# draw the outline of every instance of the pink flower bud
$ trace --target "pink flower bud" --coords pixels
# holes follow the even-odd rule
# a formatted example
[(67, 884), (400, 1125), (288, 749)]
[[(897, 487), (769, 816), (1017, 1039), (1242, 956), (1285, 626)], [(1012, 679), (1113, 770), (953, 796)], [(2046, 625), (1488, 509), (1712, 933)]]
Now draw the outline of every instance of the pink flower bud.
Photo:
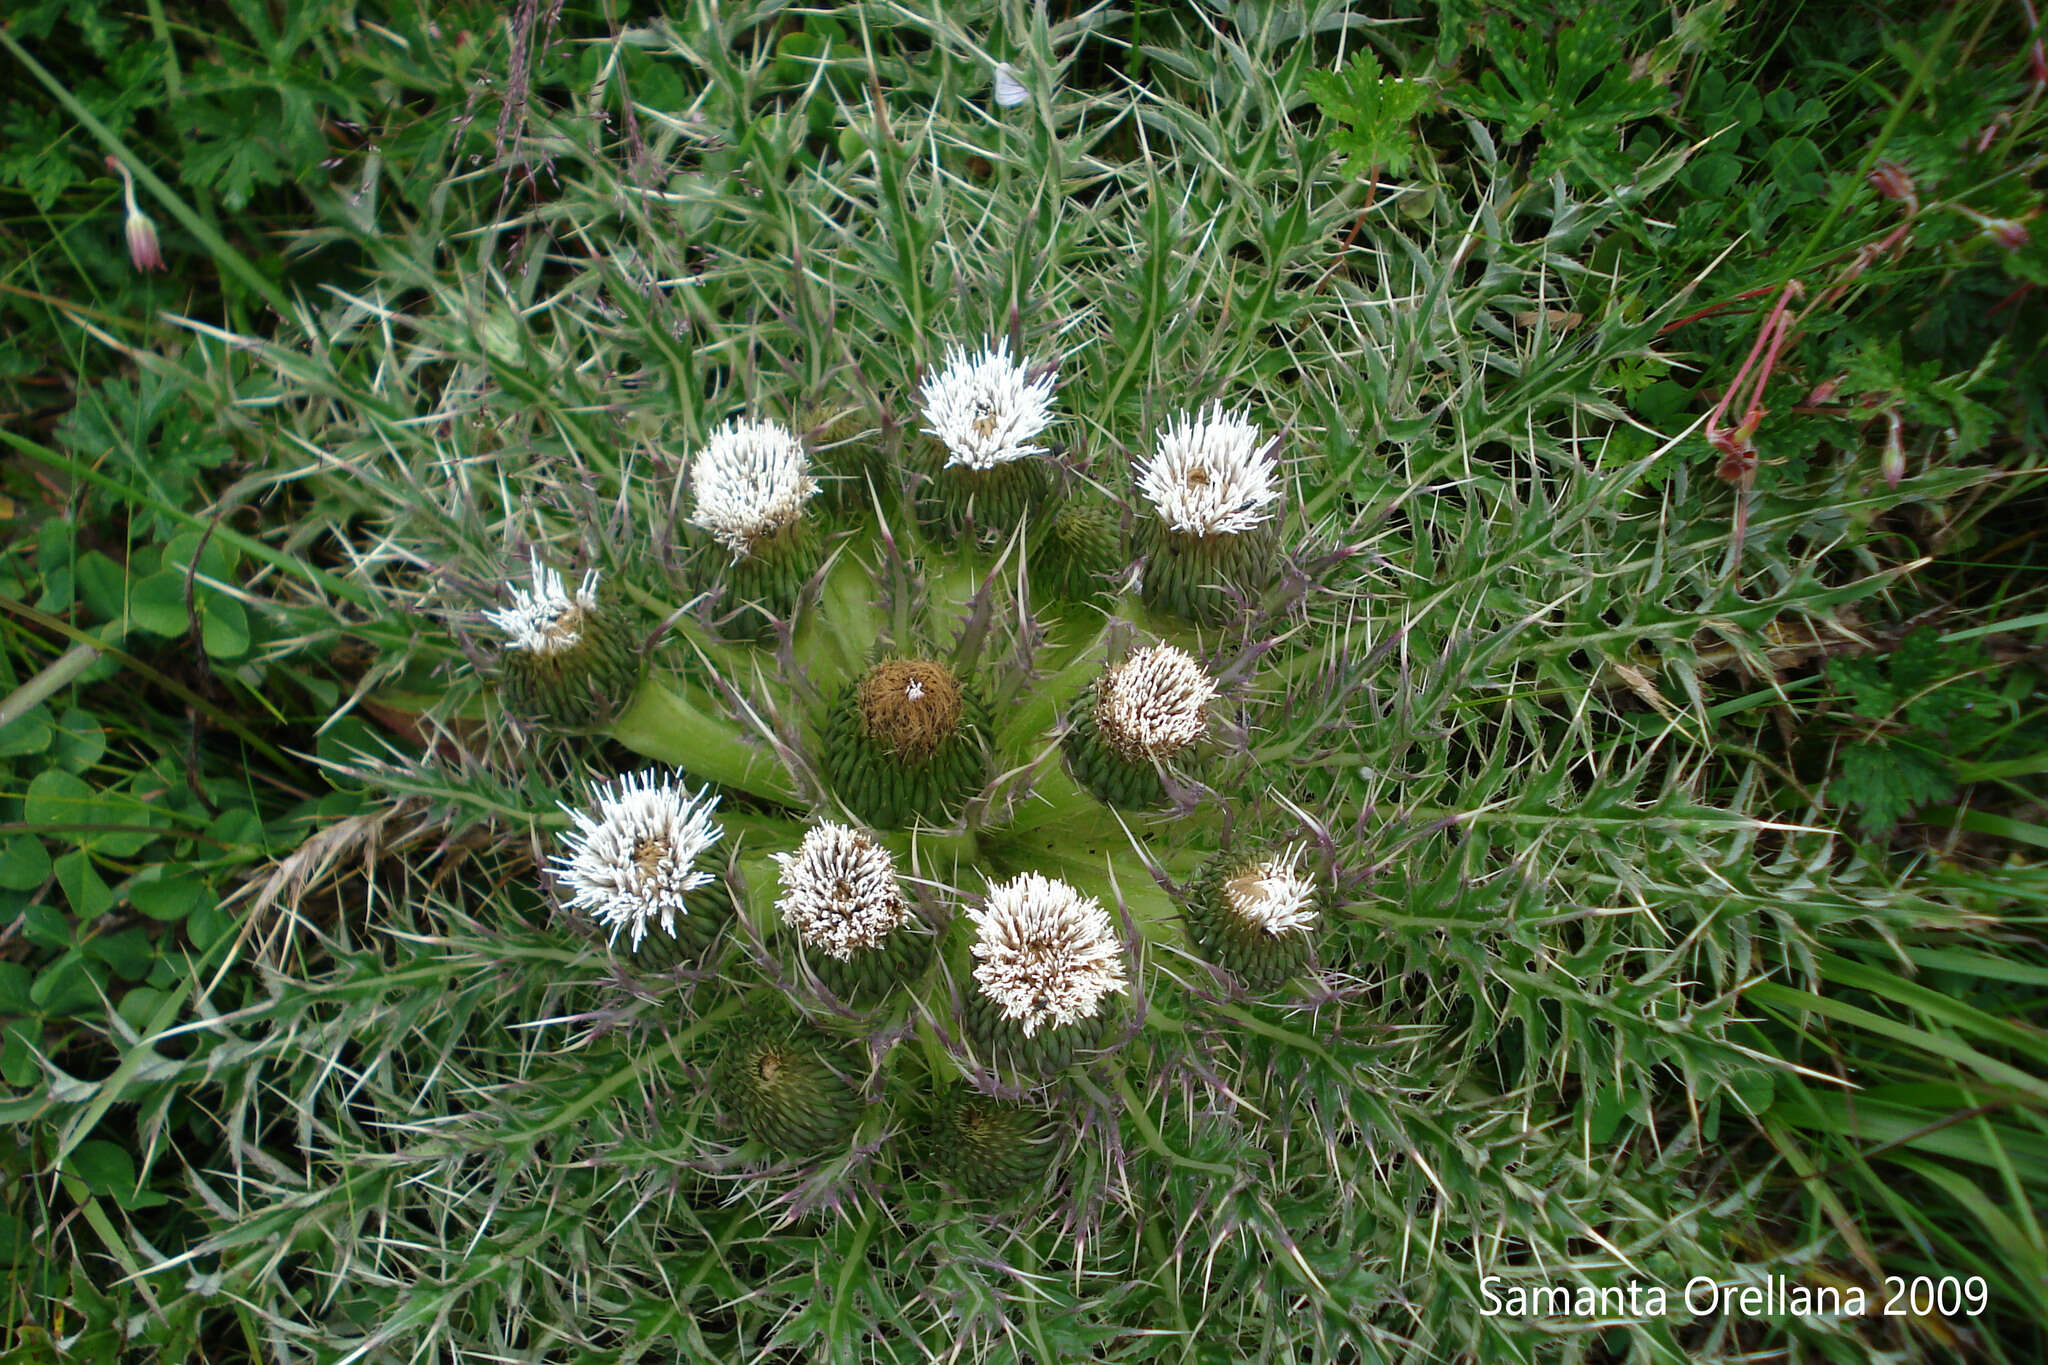
[(136, 269), (146, 271), (167, 271), (167, 265), (162, 255), (155, 225), (148, 215), (135, 211), (127, 216), (125, 227), (126, 240), (131, 260)]
[(2015, 250), (2026, 245), (2029, 240), (2029, 232), (2023, 224), (2014, 220), (2000, 219), (1991, 219), (1985, 225), (1985, 231), (2006, 250)]
[(1903, 166), (1893, 161), (1883, 160), (1869, 174), (1869, 182), (1885, 198), (1906, 203), (1910, 206), (1917, 207), (1917, 194), (1913, 179)]
[(156, 227), (152, 219), (139, 208), (135, 197), (132, 176), (127, 167), (116, 158), (108, 155), (106, 163), (123, 181), (126, 216), (124, 226), (127, 248), (134, 268), (141, 271), (165, 271), (167, 266), (161, 251)]
[(1806, 397), (1803, 405), (1808, 407), (1819, 406), (1831, 402), (1848, 376), (1844, 373), (1817, 384)]
[(1887, 411), (1888, 430), (1886, 442), (1880, 465), (1880, 472), (1888, 487), (1893, 490), (1897, 489), (1906, 471), (1906, 459), (1902, 441), (1901, 420), (1897, 411)]

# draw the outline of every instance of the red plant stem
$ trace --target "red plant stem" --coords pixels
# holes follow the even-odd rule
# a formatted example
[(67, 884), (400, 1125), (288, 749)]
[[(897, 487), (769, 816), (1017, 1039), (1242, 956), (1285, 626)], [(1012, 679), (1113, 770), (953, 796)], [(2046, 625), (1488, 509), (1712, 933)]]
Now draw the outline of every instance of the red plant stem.
[(2020, 0), (2032, 39), (2029, 49), (2029, 73), (2033, 84), (2037, 87), (2048, 85), (2048, 49), (2044, 49), (2040, 20), (2032, 0)]
[(1721, 312), (1731, 307), (1738, 301), (1762, 296), (1771, 292), (1771, 286), (1762, 286), (1737, 295), (1733, 298), (1713, 305), (1666, 324), (1659, 329), (1659, 336), (1668, 333), (1690, 323)]
[(1709, 417), (1706, 427), (1708, 439), (1712, 441), (1719, 431), (1722, 419), (1772, 337), (1774, 328), (1782, 315), (1785, 299), (1796, 285), (1796, 281), (1789, 281), (1782, 295), (1762, 326), (1748, 356)]
[(1789, 302), (1803, 291), (1797, 280), (1787, 282), (1784, 293), (1765, 322), (1763, 332), (1770, 335), (1775, 327), (1770, 347), (1758, 371), (1750, 402), (1738, 431), (1746, 434), (1754, 432), (1764, 413), (1762, 402), (1765, 386), (1791, 333), (1791, 322), (1786, 312)]

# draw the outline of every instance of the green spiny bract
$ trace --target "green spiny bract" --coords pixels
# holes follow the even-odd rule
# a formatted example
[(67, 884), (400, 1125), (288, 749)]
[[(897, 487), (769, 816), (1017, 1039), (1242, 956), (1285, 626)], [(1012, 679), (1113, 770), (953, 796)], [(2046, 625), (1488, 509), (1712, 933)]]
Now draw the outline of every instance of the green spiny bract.
[(925, 1171), (971, 1198), (997, 1198), (1041, 1180), (1057, 1151), (1061, 1134), (1049, 1115), (1033, 1107), (980, 1094), (965, 1086), (953, 1085), (938, 1097), (925, 1119), (914, 1150)]
[(965, 802), (983, 788), (991, 776), (987, 712), (971, 684), (943, 665), (927, 659), (889, 659), (877, 664), (845, 688), (820, 729), (822, 763), (835, 795), (862, 821), (879, 828), (903, 828), (918, 822), (935, 827), (954, 821)]
[(823, 987), (844, 1004), (861, 1008), (875, 1003), (899, 987), (914, 987), (936, 957), (937, 940), (928, 933), (908, 926), (891, 931), (874, 947), (855, 949), (844, 959), (818, 950), (804, 949), (805, 962)]
[(1102, 740), (1096, 719), (1096, 689), (1092, 686), (1073, 703), (1060, 745), (1069, 769), (1077, 783), (1109, 807), (1133, 811), (1159, 810), (1168, 804), (1168, 795), (1157, 767), (1150, 759), (1129, 759)]
[(984, 994), (976, 993), (967, 1001), (962, 1016), (970, 1052), (986, 1066), (1031, 1085), (1066, 1070), (1101, 1045), (1108, 1025), (1107, 1011), (1072, 1023), (1043, 1025), (1027, 1035), (1024, 1027)]
[(672, 935), (656, 926), (647, 931), (636, 948), (616, 943), (613, 950), (618, 957), (629, 958), (634, 968), (661, 971), (699, 960), (732, 921), (735, 907), (731, 892), (722, 877), (716, 879), (692, 892), (689, 913), (676, 918), (676, 932)]
[(735, 1025), (720, 1049), (711, 1077), (716, 1096), (744, 1134), (783, 1156), (813, 1156), (846, 1141), (857, 1124), (862, 1106), (858, 1095), (843, 1073), (843, 1064), (823, 1036), (797, 1024), (748, 1021)]
[(1278, 533), (1270, 523), (1242, 532), (1205, 535), (1175, 531), (1151, 516), (1140, 517), (1135, 547), (1143, 559), (1140, 593), (1146, 606), (1203, 625), (1222, 625), (1243, 614), (1245, 602), (1254, 604), (1275, 579), (1278, 553)]
[(1058, 498), (1057, 471), (1043, 459), (1029, 458), (1014, 460), (985, 469), (941, 464), (933, 457), (933, 467), (917, 491), (915, 506), (919, 524), (928, 533), (941, 540), (969, 536), (991, 543), (1031, 516), (1044, 512)]
[(1233, 974), (1247, 989), (1266, 989), (1302, 972), (1309, 964), (1326, 897), (1297, 870), (1298, 849), (1276, 852), (1224, 852), (1212, 856), (1187, 891), (1182, 914), (1198, 954)]
[(820, 566), (824, 551), (823, 541), (808, 519), (801, 519), (754, 543), (738, 556), (719, 564), (722, 555), (717, 548), (708, 546), (697, 579), (723, 582), (724, 596), (717, 609), (722, 630), (734, 638), (764, 640), (773, 635), (776, 623), (792, 619), (803, 587)]
[(1030, 578), (1034, 591), (1080, 602), (1111, 592), (1110, 577), (1127, 566), (1117, 519), (1111, 509), (1076, 492), (1061, 498), (1050, 515), (1036, 518), (1036, 533), (1031, 545)]

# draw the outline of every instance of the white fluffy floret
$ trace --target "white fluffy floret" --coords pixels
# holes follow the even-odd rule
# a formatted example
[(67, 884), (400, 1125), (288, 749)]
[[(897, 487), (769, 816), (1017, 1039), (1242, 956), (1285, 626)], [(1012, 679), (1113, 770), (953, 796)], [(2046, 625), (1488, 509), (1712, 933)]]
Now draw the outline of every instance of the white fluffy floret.
[(1137, 485), (1172, 531), (1203, 536), (1243, 533), (1266, 521), (1279, 494), (1276, 465), (1259, 430), (1242, 411), (1226, 411), (1219, 402), (1200, 414), (1181, 413), (1158, 434), (1155, 455), (1137, 468)]
[(1299, 872), (1298, 865), (1303, 849), (1296, 845), (1241, 872), (1223, 883), (1223, 896), (1231, 910), (1245, 922), (1276, 936), (1292, 932), (1304, 932), (1312, 927), (1317, 917), (1315, 884)]
[(1030, 1038), (1038, 1029), (1070, 1025), (1096, 1016), (1105, 997), (1126, 991), (1126, 967), (1122, 950), (1103, 906), (1065, 883), (1033, 873), (991, 887), (984, 907), (969, 912), (978, 932), (972, 951), (978, 962), (973, 975), (987, 997)]
[(784, 921), (808, 946), (844, 961), (879, 944), (886, 935), (910, 919), (910, 909), (899, 889), (893, 859), (889, 851), (858, 830), (826, 821), (808, 832), (796, 852), (773, 855), (780, 868), (782, 893), (776, 903)]
[(566, 837), (567, 852), (553, 859), (553, 873), (570, 891), (570, 905), (588, 910), (601, 925), (609, 927), (614, 943), (621, 930), (630, 930), (630, 945), (637, 950), (651, 922), (657, 921), (671, 937), (676, 936), (676, 916), (689, 914), (685, 895), (712, 882), (712, 874), (693, 865), (724, 833), (711, 817), (718, 798), (706, 788), (691, 796), (679, 784), (650, 769), (596, 789), (597, 815), (563, 805), (577, 828)]
[(695, 508), (688, 521), (703, 528), (739, 558), (801, 518), (806, 502), (820, 490), (800, 440), (778, 423), (732, 421), (717, 430), (692, 465), (691, 478)]
[(1010, 360), (1007, 341), (999, 341), (974, 358), (962, 347), (949, 348), (945, 369), (924, 381), (921, 392), (928, 433), (938, 438), (950, 452), (946, 465), (982, 470), (1042, 452), (1044, 448), (1030, 442), (1053, 422), (1052, 398), (1056, 376), (1049, 372), (1032, 381), (1027, 365)]
[(1162, 644), (1134, 652), (1128, 659), (1108, 670), (1098, 686), (1094, 714), (1097, 730), (1112, 747), (1128, 756), (1164, 759), (1202, 738), (1207, 728), (1207, 704), (1218, 694), (1215, 682), (1189, 653), (1175, 646)]
[(509, 647), (537, 654), (559, 653), (573, 648), (581, 638), (580, 625), (585, 613), (595, 609), (599, 575), (595, 569), (587, 570), (575, 593), (570, 593), (561, 572), (543, 564), (536, 549), (530, 558), (532, 590), (512, 589), (513, 606), (507, 609), (487, 610), (484, 614), (492, 624), (507, 635)]

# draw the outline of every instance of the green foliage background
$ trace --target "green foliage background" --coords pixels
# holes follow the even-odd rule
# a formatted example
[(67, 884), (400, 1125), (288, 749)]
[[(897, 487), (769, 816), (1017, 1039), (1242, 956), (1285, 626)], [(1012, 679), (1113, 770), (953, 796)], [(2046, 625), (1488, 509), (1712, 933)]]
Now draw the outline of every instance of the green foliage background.
[[(1609, 7), (1567, 23), (1540, 6), (1259, 4), (549, 7), (231, 4), (222, 12), (42, 0), (0, 19), (0, 293), (5, 512), (0, 665), (0, 1108), (7, 1349), (24, 1359), (1437, 1359), (1718, 1359), (1793, 1348), (1813, 1359), (2039, 1359), (2048, 1333), (2048, 1067), (2041, 546), (2043, 240), (2008, 248), (1983, 226), (2038, 210), (2042, 100), (2021, 6)], [(1089, 1110), (1090, 1134), (1040, 1198), (991, 1212), (917, 1181), (758, 1172), (722, 1141), (691, 1085), (676, 996), (623, 989), (603, 957), (553, 932), (533, 870), (578, 754), (518, 750), (483, 698), (475, 617), (532, 539), (589, 557), (665, 604), (655, 479), (729, 412), (850, 410), (886, 438), (945, 343), (1012, 329), (1062, 364), (1078, 459), (1110, 485), (1168, 411), (1219, 396), (1286, 430), (1305, 523), (1350, 566), (1300, 648), (1357, 667), (1360, 686), (1270, 736), (1341, 838), (1340, 978), (1290, 1006), (1204, 1000), (1181, 1019), (1210, 1070), (1161, 1071)], [(1478, 1314), (1483, 1273), (1572, 1286), (1770, 1274), (1882, 1293), (1884, 1275), (1983, 1276), (1981, 1315), (1540, 1326)], [(1813, 303), (1767, 390), (1752, 491), (1728, 483), (1702, 429), (1788, 279)], [(172, 270), (132, 271), (109, 153), (137, 168)], [(1034, 99), (999, 112), (993, 61), (1010, 61)], [(1911, 231), (1906, 208), (1869, 179), (1886, 162), (1912, 175)], [(1906, 469), (1894, 489), (1881, 472), (1893, 417)]]

